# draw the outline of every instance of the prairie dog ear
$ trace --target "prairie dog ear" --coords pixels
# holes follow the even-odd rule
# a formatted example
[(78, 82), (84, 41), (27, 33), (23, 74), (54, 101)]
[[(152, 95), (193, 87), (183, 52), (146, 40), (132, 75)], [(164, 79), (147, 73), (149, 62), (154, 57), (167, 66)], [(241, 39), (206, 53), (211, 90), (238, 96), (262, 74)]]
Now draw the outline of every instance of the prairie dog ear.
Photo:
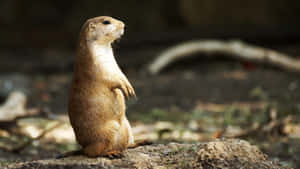
[(96, 28), (96, 24), (92, 22), (90, 23), (89, 23), (88, 27), (90, 31), (94, 31)]

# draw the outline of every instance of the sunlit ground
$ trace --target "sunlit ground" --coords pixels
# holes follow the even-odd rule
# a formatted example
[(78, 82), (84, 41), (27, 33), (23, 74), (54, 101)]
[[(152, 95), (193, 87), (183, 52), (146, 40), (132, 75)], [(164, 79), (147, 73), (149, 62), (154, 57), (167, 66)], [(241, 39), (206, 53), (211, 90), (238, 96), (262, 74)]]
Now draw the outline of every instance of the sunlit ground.
[[(181, 72), (171, 71), (156, 77), (136, 76), (130, 79), (135, 86), (138, 96), (138, 100), (128, 100), (128, 106), (127, 115), (131, 123), (136, 140), (148, 139), (156, 143), (165, 143), (174, 142), (187, 143), (204, 142), (219, 138), (237, 138), (244, 139), (257, 146), (271, 158), (276, 161), (281, 161), (282, 165), (295, 167), (299, 166), (300, 148), (300, 124), (299, 115), (300, 109), (299, 100), (299, 81), (296, 75), (280, 73), (274, 70), (257, 70), (251, 73), (239, 69), (222, 71), (202, 72), (190, 69)], [(0, 129), (0, 147), (5, 150), (0, 151), (2, 164), (23, 160), (40, 159), (54, 157), (59, 154), (80, 148), (75, 141), (73, 130), (69, 124), (66, 109), (67, 88), (70, 80), (70, 74), (61, 74), (53, 76), (45, 76), (25, 77), (31, 79), (27, 89), (32, 91), (28, 94), (29, 103), (24, 109), (28, 110), (37, 109), (35, 114), (29, 117), (19, 118), (10, 123), (8, 128)]]

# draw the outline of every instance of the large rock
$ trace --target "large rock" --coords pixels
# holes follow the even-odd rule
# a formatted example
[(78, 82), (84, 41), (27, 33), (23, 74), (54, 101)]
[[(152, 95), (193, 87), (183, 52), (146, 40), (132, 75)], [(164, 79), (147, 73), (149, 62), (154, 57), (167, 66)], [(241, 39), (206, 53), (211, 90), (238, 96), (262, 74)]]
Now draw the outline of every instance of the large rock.
[(267, 156), (256, 147), (251, 145), (247, 141), (229, 139), (231, 140), (218, 140), (206, 143), (190, 144), (186, 144), (170, 143), (166, 145), (160, 144), (140, 147), (133, 149), (126, 150), (124, 153), (124, 157), (119, 159), (110, 159), (101, 157), (97, 158), (89, 158), (82, 156), (75, 156), (62, 159), (53, 159), (34, 161), (22, 163), (12, 164), (7, 169), (88, 169), (117, 168), (124, 168), (129, 169), (136, 168), (141, 169), (152, 168), (156, 169), (173, 168), (187, 168), (210, 169), (218, 168), (243, 169), (280, 169), (285, 168), (269, 160)]

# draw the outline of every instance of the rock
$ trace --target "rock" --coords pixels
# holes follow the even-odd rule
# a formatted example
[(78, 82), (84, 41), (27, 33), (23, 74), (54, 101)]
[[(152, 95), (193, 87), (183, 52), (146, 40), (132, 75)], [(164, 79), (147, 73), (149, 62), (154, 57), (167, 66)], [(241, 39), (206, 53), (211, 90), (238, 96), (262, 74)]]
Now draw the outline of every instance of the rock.
[(273, 162), (263, 153), (256, 147), (251, 145), (247, 141), (232, 139), (224, 140), (217, 140), (205, 143), (191, 144), (186, 144), (170, 143), (166, 145), (161, 144), (144, 146), (133, 149), (129, 149), (124, 152), (124, 157), (119, 159), (110, 159), (101, 157), (97, 158), (89, 158), (82, 156), (74, 156), (62, 159), (52, 159), (42, 160), (12, 164), (7, 167), (7, 169), (32, 169), (30, 168), (39, 169), (81, 169), (124, 168), (128, 169), (135, 168), (142, 169), (151, 168), (156, 169), (175, 168), (182, 169), (186, 168), (209, 169), (221, 168), (224, 169), (228, 168), (233, 169), (281, 169), (285, 168)]

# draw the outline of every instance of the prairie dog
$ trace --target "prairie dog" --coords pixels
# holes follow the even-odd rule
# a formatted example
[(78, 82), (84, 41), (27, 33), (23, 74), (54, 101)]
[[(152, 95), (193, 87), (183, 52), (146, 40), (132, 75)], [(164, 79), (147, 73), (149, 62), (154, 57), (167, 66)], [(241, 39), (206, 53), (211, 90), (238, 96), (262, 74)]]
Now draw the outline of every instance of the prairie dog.
[(101, 16), (87, 20), (82, 27), (79, 38), (74, 72), (70, 89), (68, 112), (71, 124), (74, 130), (77, 142), (81, 145), (83, 153), (90, 157), (113, 155), (118, 155), (122, 150), (135, 145), (131, 127), (125, 115), (125, 99), (135, 95), (135, 91), (126, 77), (120, 69), (115, 59), (111, 45), (114, 41), (122, 36), (124, 32), (124, 23), (111, 17), (105, 16)]

